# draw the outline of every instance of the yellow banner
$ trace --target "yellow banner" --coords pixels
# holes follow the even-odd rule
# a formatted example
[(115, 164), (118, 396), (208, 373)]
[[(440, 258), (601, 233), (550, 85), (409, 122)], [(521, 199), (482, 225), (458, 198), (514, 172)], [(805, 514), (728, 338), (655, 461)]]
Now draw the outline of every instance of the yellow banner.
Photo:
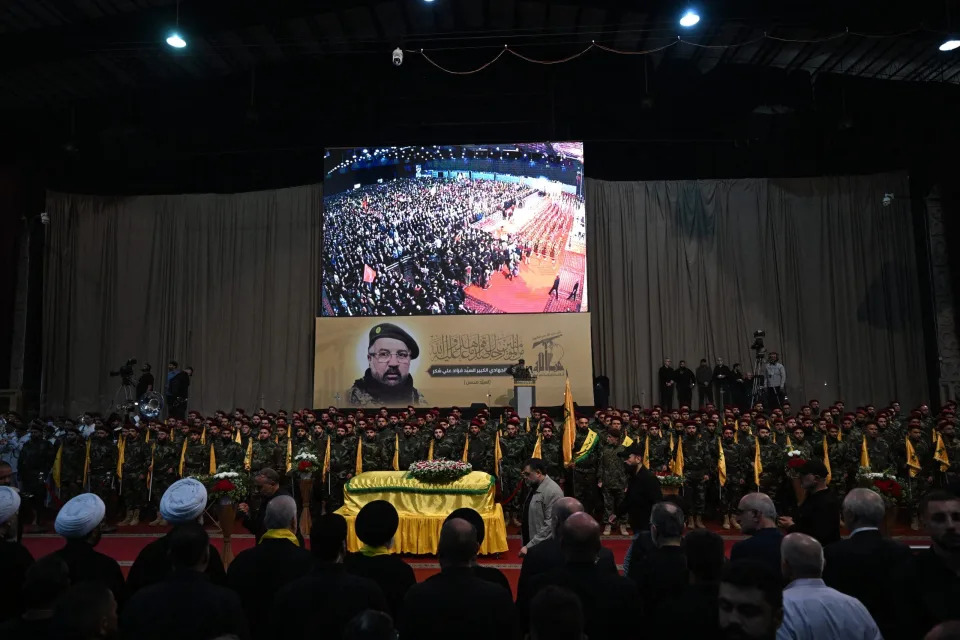
[(536, 379), (536, 405), (557, 406), (563, 404), (565, 383), (568, 374), (574, 398), (592, 399), (592, 373), (590, 313), (564, 313), (560, 314), (514, 314), (380, 318), (316, 318), (314, 405), (386, 407), (417, 406), (468, 406), (473, 402), (505, 407), (514, 400), (513, 378), (506, 370), (522, 358)]

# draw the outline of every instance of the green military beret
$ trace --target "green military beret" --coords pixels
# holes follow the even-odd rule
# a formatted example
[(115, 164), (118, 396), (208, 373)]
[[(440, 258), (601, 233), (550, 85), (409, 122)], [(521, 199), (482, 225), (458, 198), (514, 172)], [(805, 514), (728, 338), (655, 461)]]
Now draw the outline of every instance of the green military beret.
[(399, 340), (403, 342), (411, 352), (411, 359), (416, 359), (419, 355), (419, 348), (415, 340), (404, 330), (398, 326), (391, 323), (381, 323), (374, 326), (370, 331), (368, 348), (373, 345), (376, 340), (382, 338), (391, 338)]

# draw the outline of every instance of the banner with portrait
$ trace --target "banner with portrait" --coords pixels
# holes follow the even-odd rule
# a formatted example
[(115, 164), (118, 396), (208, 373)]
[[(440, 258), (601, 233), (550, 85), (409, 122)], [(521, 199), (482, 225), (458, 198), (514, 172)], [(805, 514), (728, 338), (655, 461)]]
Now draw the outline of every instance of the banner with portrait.
[(592, 373), (590, 313), (549, 314), (522, 314), (341, 318), (316, 317), (314, 406), (338, 406), (397, 407), (412, 404), (424, 407), (469, 406), (473, 403), (484, 403), (490, 406), (507, 406), (513, 401), (513, 378), (508, 369), (522, 358), (536, 377), (536, 404), (546, 406), (562, 405), (566, 376), (570, 378), (575, 401), (592, 405)]

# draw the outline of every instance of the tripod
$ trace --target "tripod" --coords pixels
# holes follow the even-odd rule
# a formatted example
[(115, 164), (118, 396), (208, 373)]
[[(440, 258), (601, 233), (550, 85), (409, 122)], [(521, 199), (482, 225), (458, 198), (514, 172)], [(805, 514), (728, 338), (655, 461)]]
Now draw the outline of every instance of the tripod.
[(136, 401), (135, 395), (136, 387), (131, 379), (124, 378), (120, 386), (115, 393), (112, 407), (112, 411), (121, 414), (125, 413), (133, 406)]
[(765, 367), (764, 362), (765, 354), (765, 350), (757, 350), (756, 352), (752, 378), (753, 384), (750, 399), (750, 407), (755, 406), (758, 402), (765, 403), (765, 387), (764, 383), (765, 375)]

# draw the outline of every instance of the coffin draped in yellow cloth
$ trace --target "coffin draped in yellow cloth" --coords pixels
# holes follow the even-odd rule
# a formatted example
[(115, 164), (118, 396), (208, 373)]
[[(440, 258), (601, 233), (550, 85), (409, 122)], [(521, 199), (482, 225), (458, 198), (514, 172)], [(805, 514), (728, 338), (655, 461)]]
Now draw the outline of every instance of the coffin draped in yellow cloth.
[(354, 528), (355, 517), (364, 505), (375, 500), (385, 500), (394, 505), (398, 512), (400, 521), (392, 551), (397, 553), (436, 554), (440, 531), (445, 518), (455, 509), (466, 507), (476, 510), (484, 519), (485, 535), (480, 554), (501, 553), (508, 550), (506, 532), (501, 506), (495, 503), (495, 478), (489, 474), (475, 471), (452, 483), (440, 485), (423, 483), (411, 477), (405, 472), (366, 472), (352, 478), (344, 488), (344, 505), (337, 512), (346, 518), (348, 525), (348, 551), (358, 551), (362, 543), (357, 539)]

